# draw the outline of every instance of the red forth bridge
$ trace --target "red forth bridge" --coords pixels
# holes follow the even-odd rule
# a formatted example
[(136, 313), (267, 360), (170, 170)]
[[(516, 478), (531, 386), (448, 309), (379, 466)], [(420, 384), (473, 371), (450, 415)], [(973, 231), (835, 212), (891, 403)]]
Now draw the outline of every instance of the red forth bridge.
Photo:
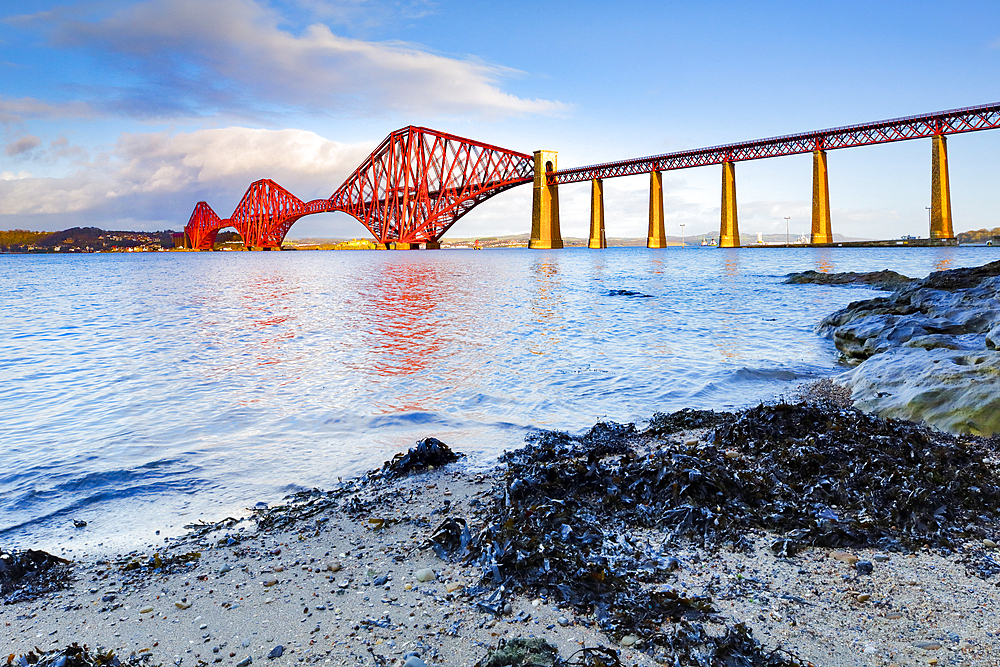
[(592, 182), (590, 248), (605, 248), (603, 178), (650, 174), (648, 248), (665, 248), (662, 171), (712, 165), (722, 165), (722, 189), (719, 246), (739, 247), (735, 170), (736, 162), (812, 152), (813, 156), (812, 245), (833, 243), (826, 154), (830, 150), (925, 138), (932, 139), (930, 241), (954, 245), (946, 135), (1000, 128), (1000, 102), (966, 108), (633, 159), (559, 170), (556, 152), (540, 150), (531, 155), (413, 125), (392, 132), (329, 198), (304, 202), (271, 179), (253, 182), (230, 217), (222, 220), (204, 200), (197, 204), (185, 228), (184, 247), (211, 251), (219, 229), (234, 226), (249, 249), (278, 250), (292, 225), (305, 215), (342, 210), (363, 224), (382, 248), (439, 249), (442, 236), (465, 214), (492, 196), (519, 185), (533, 182), (532, 226), (529, 248), (563, 248), (559, 222), (558, 185), (587, 181)]

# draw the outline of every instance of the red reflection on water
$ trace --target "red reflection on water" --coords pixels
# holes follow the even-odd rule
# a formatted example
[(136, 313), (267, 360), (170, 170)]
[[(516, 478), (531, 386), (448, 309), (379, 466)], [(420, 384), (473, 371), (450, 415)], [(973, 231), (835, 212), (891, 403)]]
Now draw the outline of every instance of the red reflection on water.
[(409, 261), (401, 257), (399, 262), (386, 263), (375, 284), (370, 285), (370, 306), (364, 310), (364, 338), (369, 350), (366, 371), (374, 375), (387, 377), (413, 375), (423, 372), (435, 363), (435, 358), (444, 347), (443, 329), (448, 326), (436, 310), (451, 291), (448, 280), (441, 280), (438, 268), (431, 262)]

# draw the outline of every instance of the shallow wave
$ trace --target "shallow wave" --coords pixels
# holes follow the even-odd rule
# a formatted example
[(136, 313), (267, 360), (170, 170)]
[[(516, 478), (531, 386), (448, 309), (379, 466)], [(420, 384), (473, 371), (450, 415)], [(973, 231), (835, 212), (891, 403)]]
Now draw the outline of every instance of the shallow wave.
[[(858, 290), (816, 285), (786, 286), (784, 275), (799, 270), (860, 271), (887, 268), (916, 277), (940, 268), (984, 263), (980, 249), (825, 249), (716, 250), (623, 248), (604, 251), (494, 251), (478, 253), (208, 253), (17, 257), (0, 275), (0, 305), (7, 321), (0, 332), (4, 447), (0, 452), (0, 537), (41, 547), (151, 539), (154, 529), (241, 511), (249, 502), (277, 499), (289, 489), (322, 486), (377, 466), (421, 438), (433, 435), (470, 456), (470, 466), (493, 460), (537, 427), (581, 433), (600, 419), (636, 423), (659, 411), (744, 406), (792, 392), (798, 382), (838, 372), (833, 346), (812, 332), (821, 317), (858, 298)], [(94, 520), (84, 531), (74, 531), (69, 517), (79, 512)]]

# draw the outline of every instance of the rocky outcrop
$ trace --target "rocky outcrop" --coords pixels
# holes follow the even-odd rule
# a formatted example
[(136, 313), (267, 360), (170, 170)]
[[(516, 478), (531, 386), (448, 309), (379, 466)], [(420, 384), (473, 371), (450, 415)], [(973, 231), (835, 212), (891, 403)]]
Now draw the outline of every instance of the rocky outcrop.
[(850, 387), (856, 407), (882, 415), (926, 422), (943, 430), (989, 435), (1000, 432), (1000, 261), (978, 267), (933, 273), (925, 279), (905, 282), (890, 296), (855, 302), (823, 319), (816, 331), (832, 340), (846, 361), (858, 365), (838, 380)]
[(873, 286), (885, 289), (894, 289), (904, 287), (914, 280), (895, 271), (885, 270), (876, 272), (858, 273), (854, 272), (826, 273), (808, 270), (803, 272), (789, 274), (786, 280), (786, 284), (814, 284), (837, 285), (860, 284)]

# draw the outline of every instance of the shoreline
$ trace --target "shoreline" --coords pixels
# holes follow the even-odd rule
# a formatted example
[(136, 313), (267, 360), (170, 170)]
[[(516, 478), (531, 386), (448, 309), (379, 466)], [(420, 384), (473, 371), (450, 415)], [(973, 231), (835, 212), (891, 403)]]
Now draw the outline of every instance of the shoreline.
[[(971, 537), (950, 546), (829, 547), (806, 545), (793, 556), (773, 553), (781, 534), (756, 528), (741, 532), (746, 544), (664, 540), (665, 533), (636, 523), (602, 527), (606, 541), (613, 538), (671, 559), (663, 569), (631, 571), (633, 590), (659, 590), (684, 602), (680, 615), (651, 631), (648, 623), (614, 629), (601, 617), (616, 608), (574, 603), (556, 588), (519, 583), (524, 573), (503, 571), (506, 590), (497, 597), (498, 585), (481, 559), (455, 557), (456, 544), (473, 544), (484, 525), (497, 520), (498, 499), (517, 492), (509, 474), (524, 474), (512, 457), (488, 474), (470, 472), (459, 462), (389, 477), (385, 468), (349, 481), (337, 490), (296, 493), (288, 504), (203, 526), (159, 550), (73, 564), (72, 586), (33, 601), (4, 606), (0, 638), (9, 655), (63, 649), (74, 642), (112, 650), (124, 662), (172, 665), (238, 665), (249, 656), (253, 662), (399, 665), (415, 650), (424, 665), (476, 665), (502, 638), (539, 637), (557, 647), (562, 660), (584, 647), (609, 647), (624, 665), (652, 665), (670, 662), (657, 637), (669, 629), (702, 626), (715, 640), (745, 623), (761, 646), (759, 656), (778, 650), (812, 665), (927, 665), (933, 660), (973, 666), (1000, 665), (1000, 583), (995, 573), (977, 577), (965, 559), (1000, 560), (1000, 554)], [(722, 426), (698, 425), (696, 410), (661, 417), (658, 432), (612, 432), (598, 424), (601, 451), (557, 433), (555, 448), (541, 459), (550, 468), (581, 460), (613, 462), (639, 456), (694, 447), (710, 450)], [(984, 532), (998, 539), (996, 521), (989, 521)], [(834, 415), (846, 411), (828, 403), (823, 409)], [(858, 569), (858, 561), (874, 568), (870, 574)], [(700, 599), (714, 611), (702, 613)]]
[[(686, 410), (650, 418), (647, 430), (602, 421), (581, 437), (543, 430), (487, 472), (476, 472), (452, 459), (445, 444), (428, 437), (407, 453), (332, 490), (296, 493), (280, 506), (251, 508), (251, 516), (201, 525), (155, 549), (53, 566), (54, 579), (68, 566), (67, 587), (4, 606), (0, 636), (12, 664), (57, 667), (105, 664), (112, 658), (84, 660), (74, 643), (113, 651), (123, 665), (249, 665), (253, 662), (493, 667), (508, 664), (489, 653), (518, 638), (551, 643), (547, 664), (601, 664), (639, 666), (733, 659), (754, 665), (1000, 665), (1000, 489), (997, 438), (949, 434), (909, 422), (882, 419), (853, 410), (849, 390), (826, 379), (806, 388), (799, 403), (780, 402), (729, 412)], [(859, 327), (856, 319), (943, 280), (958, 270), (904, 283), (890, 297), (858, 302), (828, 317), (822, 326)], [(10, 565), (26, 554), (2, 554), (0, 583), (10, 584)], [(3, 602), (25, 591), (31, 575), (3, 590)], [(985, 341), (994, 335), (981, 317), (974, 324)], [(834, 339), (859, 349), (864, 346), (834, 330)]]

